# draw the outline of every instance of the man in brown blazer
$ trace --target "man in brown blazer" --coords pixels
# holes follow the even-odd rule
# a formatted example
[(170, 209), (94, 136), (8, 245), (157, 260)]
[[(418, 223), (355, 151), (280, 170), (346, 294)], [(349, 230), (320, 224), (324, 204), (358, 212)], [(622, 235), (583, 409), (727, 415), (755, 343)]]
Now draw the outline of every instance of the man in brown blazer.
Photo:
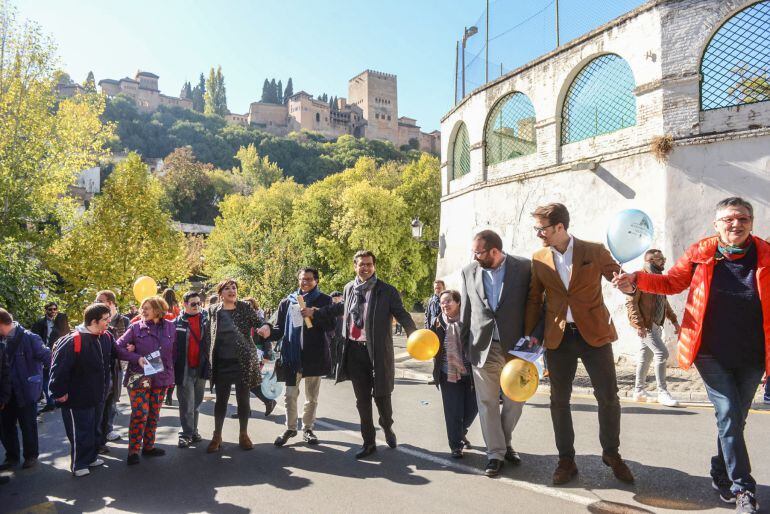
[(539, 207), (532, 213), (535, 223), (534, 228), (544, 247), (533, 254), (530, 287), (525, 316), (525, 333), (531, 334), (544, 314), (545, 318), (544, 342), (551, 386), (550, 410), (560, 459), (552, 478), (554, 485), (566, 484), (578, 474), (575, 462), (574, 434), (570, 405), (571, 394), (578, 358), (582, 361), (589, 375), (598, 404), (599, 437), (603, 452), (602, 459), (620, 481), (631, 483), (635, 479), (619, 454), (620, 408), (614, 358), (611, 343), (617, 339), (616, 331), (602, 297), (601, 279), (612, 280), (614, 273), (620, 272), (620, 267), (602, 244), (582, 241), (569, 235), (569, 212), (563, 204), (555, 203)]

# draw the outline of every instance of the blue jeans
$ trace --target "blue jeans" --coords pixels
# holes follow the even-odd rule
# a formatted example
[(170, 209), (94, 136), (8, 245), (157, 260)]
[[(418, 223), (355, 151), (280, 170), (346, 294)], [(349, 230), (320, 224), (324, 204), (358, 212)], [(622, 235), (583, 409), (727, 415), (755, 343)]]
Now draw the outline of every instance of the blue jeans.
[(763, 363), (758, 363), (756, 367), (726, 368), (713, 356), (701, 354), (697, 356), (694, 362), (706, 386), (708, 397), (714, 406), (718, 430), (717, 455), (711, 458), (711, 477), (726, 476), (734, 483), (731, 488), (734, 493), (746, 491), (756, 492), (756, 482), (752, 476), (749, 457), (744, 435), (744, 429), (748, 413), (755, 393), (764, 373)]

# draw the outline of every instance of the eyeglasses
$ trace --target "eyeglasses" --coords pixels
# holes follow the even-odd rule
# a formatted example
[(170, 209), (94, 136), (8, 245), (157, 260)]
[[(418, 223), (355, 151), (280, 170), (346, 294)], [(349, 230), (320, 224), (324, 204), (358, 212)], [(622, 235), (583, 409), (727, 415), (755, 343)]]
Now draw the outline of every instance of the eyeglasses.
[(52, 307), (45, 310), (48, 312), (54, 312), (58, 310), (58, 308), (54, 307)]
[(99, 320), (102, 322), (109, 322), (111, 320), (111, 316), (107, 316), (109, 317), (103, 317)]
[(751, 222), (753, 218), (744, 216), (742, 217), (728, 217), (720, 218), (717, 220), (725, 224), (730, 225), (737, 221), (740, 225), (745, 225)]
[(537, 226), (531, 227), (535, 230), (536, 234), (542, 234), (546, 231), (544, 230), (551, 227), (554, 225), (546, 225), (548, 226), (538, 227)]
[(474, 257), (479, 257), (484, 254), (489, 252), (489, 249), (484, 249), (486, 250), (478, 251), (473, 251), (471, 252)]
[(188, 305), (191, 307), (197, 307), (201, 305), (201, 302), (190, 302)]

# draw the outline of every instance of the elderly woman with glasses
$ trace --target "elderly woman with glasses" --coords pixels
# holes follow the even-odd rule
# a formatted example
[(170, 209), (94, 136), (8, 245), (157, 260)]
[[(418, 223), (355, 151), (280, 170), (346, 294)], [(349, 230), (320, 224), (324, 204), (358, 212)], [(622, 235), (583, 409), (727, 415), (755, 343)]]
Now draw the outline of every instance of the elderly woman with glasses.
[(615, 276), (614, 284), (624, 292), (631, 293), (638, 289), (650, 293), (670, 295), (689, 289), (678, 342), (678, 358), (680, 366), (686, 369), (694, 364), (701, 376), (715, 410), (718, 433), (716, 455), (711, 458), (712, 484), (725, 502), (736, 502), (736, 512), (757, 512), (756, 483), (752, 476), (744, 429), (754, 395), (764, 373), (770, 371), (770, 244), (752, 234), (754, 214), (752, 205), (741, 197), (731, 197), (718, 202), (713, 225), (717, 234), (694, 243), (666, 274), (640, 272)]

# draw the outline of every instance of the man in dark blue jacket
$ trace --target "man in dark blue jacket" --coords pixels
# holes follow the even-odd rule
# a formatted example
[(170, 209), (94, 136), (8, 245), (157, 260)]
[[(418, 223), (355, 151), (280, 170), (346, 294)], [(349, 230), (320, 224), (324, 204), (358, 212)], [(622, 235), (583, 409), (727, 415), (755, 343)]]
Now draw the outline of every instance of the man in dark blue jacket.
[(0, 414), (0, 431), (6, 453), (4, 462), (0, 466), (0, 470), (10, 469), (18, 464), (21, 455), (17, 429), (18, 424), (22, 434), (24, 461), (23, 468), (31, 468), (36, 464), (38, 456), (37, 402), (41, 395), (43, 382), (43, 365), (50, 361), (51, 351), (43, 343), (42, 339), (13, 320), (12, 315), (0, 307), (0, 345), (4, 345), (10, 370), (11, 386), (11, 396)]
[[(5, 405), (9, 402), (11, 394), (11, 390), (10, 371), (6, 354), (5, 345), (0, 344), (0, 412), (4, 409)], [(10, 479), (6, 476), (0, 476), (0, 484), (6, 484)]]
[(71, 471), (76, 477), (88, 476), (90, 467), (101, 466), (105, 462), (98, 457), (100, 425), (106, 396), (111, 384), (111, 374), (110, 370), (114, 341), (111, 335), (107, 330), (111, 319), (110, 309), (106, 304), (96, 303), (87, 307), (84, 312), (84, 323), (76, 327), (75, 331), (59, 340), (55, 346), (51, 369), (50, 392), (56, 402), (60, 405), (66, 433), (71, 445)]
[(176, 390), (179, 403), (179, 411), (181, 430), (179, 434), (178, 447), (185, 448), (202, 440), (198, 430), (199, 409), (203, 399), (206, 381), (210, 376), (209, 350), (210, 332), (208, 328), (207, 312), (202, 310), (202, 299), (199, 293), (191, 290), (183, 295), (184, 312), (178, 316), (174, 322), (176, 326), (176, 358), (174, 366)]

